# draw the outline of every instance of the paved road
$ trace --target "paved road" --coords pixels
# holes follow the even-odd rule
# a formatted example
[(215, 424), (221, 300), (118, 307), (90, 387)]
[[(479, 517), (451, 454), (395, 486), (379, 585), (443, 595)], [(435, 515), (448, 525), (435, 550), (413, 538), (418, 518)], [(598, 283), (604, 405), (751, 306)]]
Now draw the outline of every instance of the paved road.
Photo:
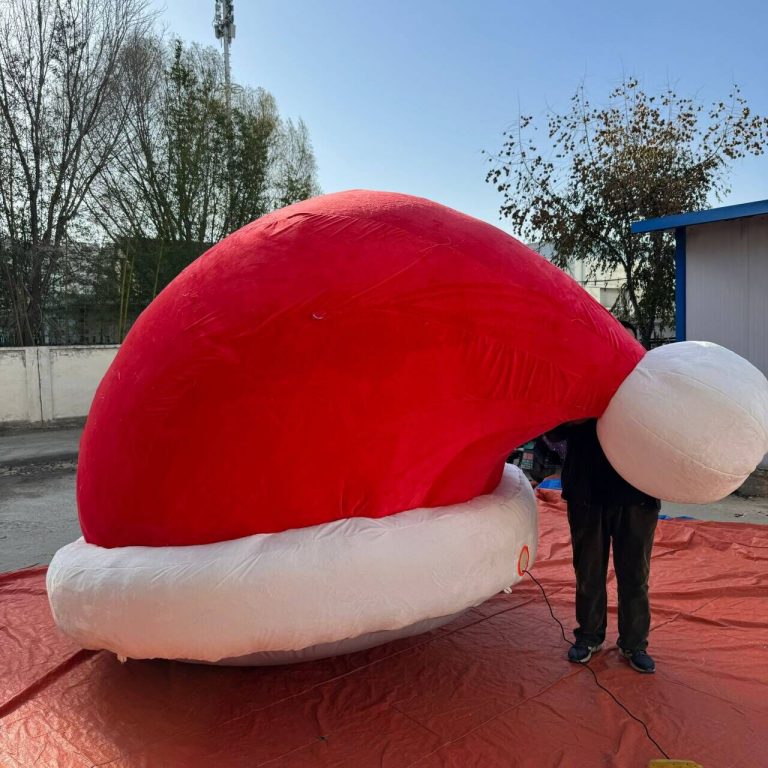
[(57, 549), (80, 536), (75, 499), (75, 472), (73, 466), (62, 468), (52, 465), (47, 469), (36, 469), (32, 472), (0, 476), (0, 573), (37, 564), (47, 564)]
[(33, 462), (49, 461), (59, 459), (73, 459), (77, 456), (80, 438), (82, 433), (82, 428), (63, 428), (61, 429), (44, 429), (0, 434), (0, 468), (5, 466)]

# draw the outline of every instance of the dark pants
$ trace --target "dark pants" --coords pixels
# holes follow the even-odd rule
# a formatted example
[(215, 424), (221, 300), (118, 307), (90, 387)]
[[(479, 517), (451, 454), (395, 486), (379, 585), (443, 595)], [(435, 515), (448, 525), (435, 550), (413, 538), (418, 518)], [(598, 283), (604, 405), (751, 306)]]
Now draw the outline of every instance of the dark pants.
[(618, 589), (618, 611), (619, 647), (629, 651), (647, 649), (650, 618), (648, 591), (651, 552), (659, 511), (652, 506), (603, 506), (568, 503), (568, 513), (573, 549), (573, 560), (577, 583), (576, 600), (576, 617), (579, 626), (573, 631), (577, 640), (583, 640), (593, 646), (604, 642), (607, 622), (607, 604), (606, 581), (610, 546), (613, 541), (613, 557)]

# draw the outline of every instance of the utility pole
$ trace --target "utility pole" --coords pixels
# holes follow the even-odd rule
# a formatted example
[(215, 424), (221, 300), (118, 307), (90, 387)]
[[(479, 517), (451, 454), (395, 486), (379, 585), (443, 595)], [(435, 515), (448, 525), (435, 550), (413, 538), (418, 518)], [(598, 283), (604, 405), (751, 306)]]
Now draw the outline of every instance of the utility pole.
[(225, 92), (225, 102), (227, 113), (227, 119), (231, 122), (231, 87), (230, 64), (230, 45), (235, 36), (234, 11), (234, 0), (215, 0), (215, 15), (213, 23), (216, 39), (223, 40), (224, 62)]
[(234, 0), (215, 0), (215, 14), (213, 24), (216, 38), (223, 40), (225, 91), (225, 104), (227, 128), (227, 165), (228, 201), (226, 218), (227, 230), (231, 231), (231, 220), (235, 194), (232, 164), (232, 136), (233, 130), (232, 119), (231, 96), (230, 49), (230, 45), (235, 36), (234, 11)]

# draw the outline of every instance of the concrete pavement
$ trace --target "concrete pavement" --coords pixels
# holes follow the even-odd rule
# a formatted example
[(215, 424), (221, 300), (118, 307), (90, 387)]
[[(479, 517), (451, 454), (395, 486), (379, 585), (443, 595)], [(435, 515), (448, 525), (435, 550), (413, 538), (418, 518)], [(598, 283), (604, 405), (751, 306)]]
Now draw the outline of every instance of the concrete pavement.
[(49, 562), (56, 550), (80, 536), (75, 497), (75, 468), (69, 468), (26, 474), (17, 474), (0, 477), (0, 573)]
[(0, 435), (0, 572), (41, 564), (47, 564), (57, 549), (80, 536), (75, 497), (75, 472), (82, 427), (56, 427), (3, 431)]
[(732, 495), (721, 501), (708, 505), (690, 505), (667, 503), (663, 503), (662, 514), (673, 518), (687, 516), (704, 521), (734, 522), (764, 524), (768, 524), (768, 498), (764, 497), (746, 498)]
[(38, 429), (0, 434), (0, 468), (65, 460), (76, 461), (82, 432), (82, 427), (70, 428)]

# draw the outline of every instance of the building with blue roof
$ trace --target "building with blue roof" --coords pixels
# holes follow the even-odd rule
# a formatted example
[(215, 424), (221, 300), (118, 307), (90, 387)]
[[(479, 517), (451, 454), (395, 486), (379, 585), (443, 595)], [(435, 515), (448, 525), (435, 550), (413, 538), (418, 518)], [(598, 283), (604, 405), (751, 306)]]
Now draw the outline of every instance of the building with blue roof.
[(678, 340), (704, 340), (721, 344), (746, 358), (768, 376), (768, 200), (673, 215), (635, 222), (630, 227), (634, 234), (674, 229), (676, 241), (675, 263), (676, 269), (676, 336)]

